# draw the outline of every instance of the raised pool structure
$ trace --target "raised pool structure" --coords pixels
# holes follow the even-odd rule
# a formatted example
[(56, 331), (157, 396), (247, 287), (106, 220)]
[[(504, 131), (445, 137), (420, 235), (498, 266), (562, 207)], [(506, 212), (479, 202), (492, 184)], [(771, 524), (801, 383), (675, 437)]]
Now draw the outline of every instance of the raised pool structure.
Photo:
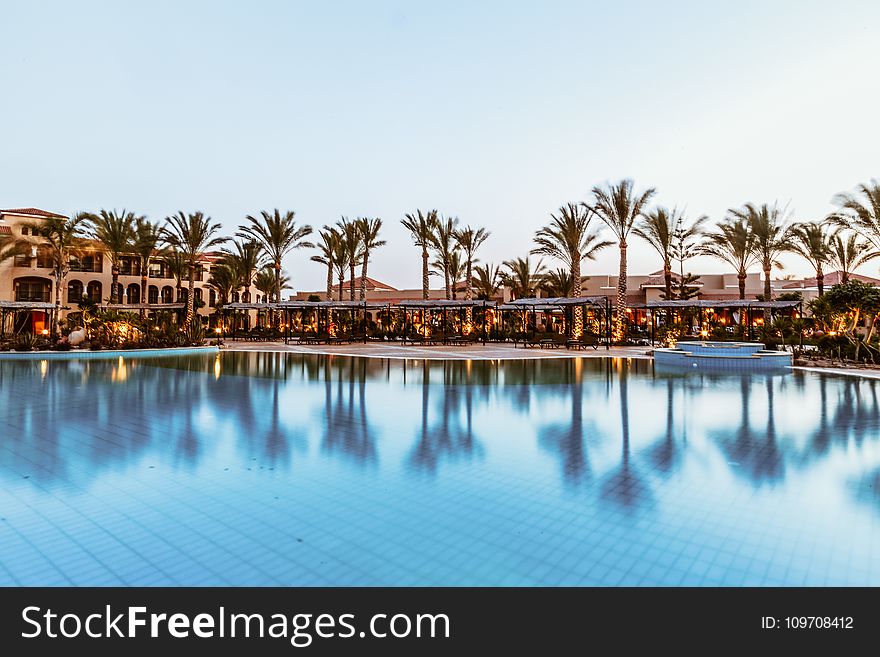
[(784, 369), (772, 372), (664, 371), (648, 358), (435, 359), (222, 351), (142, 357), (0, 360), (0, 419), (5, 430), (0, 447), (0, 585), (330, 585), (578, 585), (818, 586), (880, 585), (880, 380)]
[(702, 369), (713, 371), (744, 372), (764, 372), (781, 371), (792, 366), (792, 353), (784, 351), (768, 350), (763, 343), (745, 342), (732, 342), (697, 341), (693, 342), (678, 342), (675, 347), (654, 349), (653, 356), (655, 363), (662, 368), (679, 368)]

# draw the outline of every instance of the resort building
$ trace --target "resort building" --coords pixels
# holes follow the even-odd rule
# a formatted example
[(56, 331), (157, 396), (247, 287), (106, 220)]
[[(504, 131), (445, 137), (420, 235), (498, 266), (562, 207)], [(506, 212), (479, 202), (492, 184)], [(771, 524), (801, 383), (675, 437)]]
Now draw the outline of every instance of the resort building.
[[(0, 301), (40, 303), (55, 303), (55, 294), (51, 259), (38, 234), (34, 236), (32, 226), (51, 217), (64, 217), (58, 214), (35, 208), (0, 209), (0, 235), (34, 242), (29, 251), (0, 263)], [(139, 310), (142, 306), (151, 312), (163, 310), (181, 310), (188, 293), (188, 279), (176, 280), (162, 259), (156, 258), (150, 263), (146, 289), (142, 289), (140, 258), (134, 255), (125, 255), (119, 265), (118, 309)], [(85, 297), (104, 307), (109, 301), (112, 283), (111, 263), (102, 245), (92, 240), (84, 240), (82, 245), (69, 259), (70, 270), (61, 291), (62, 319), (71, 312), (77, 312), (80, 301)], [(196, 271), (194, 294), (198, 314), (206, 323), (217, 304), (216, 292), (207, 285), (211, 270), (220, 254), (209, 253), (204, 255)], [(48, 319), (45, 311), (34, 309), (24, 321), (31, 324), (18, 329), (38, 333), (46, 328)], [(242, 293), (234, 292), (233, 301), (262, 302), (261, 293), (253, 287)]]

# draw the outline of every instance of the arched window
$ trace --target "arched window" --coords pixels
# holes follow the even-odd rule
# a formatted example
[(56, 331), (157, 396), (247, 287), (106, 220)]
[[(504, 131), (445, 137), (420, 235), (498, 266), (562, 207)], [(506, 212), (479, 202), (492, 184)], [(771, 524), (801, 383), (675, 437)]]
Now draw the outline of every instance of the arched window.
[(216, 293), (214, 289), (209, 289), (209, 300), (208, 304), (210, 308), (216, 306)]
[(178, 298), (178, 302), (186, 302), (188, 297), (188, 289), (186, 288), (181, 288), (179, 291)]
[(72, 304), (78, 304), (82, 302), (84, 291), (84, 287), (82, 282), (78, 280), (72, 280), (68, 282), (67, 297), (67, 303)]
[(136, 283), (130, 283), (127, 288), (127, 303), (132, 304), (137, 304), (141, 303), (140, 294), (140, 285)]
[(36, 277), (24, 277), (15, 279), (14, 284), (15, 301), (50, 302), (51, 284), (47, 279)]
[(159, 292), (158, 287), (154, 285), (150, 285), (148, 288), (148, 304), (157, 304), (158, 302)]
[(98, 281), (92, 281), (88, 283), (86, 294), (91, 301), (95, 303), (101, 303), (102, 297), (102, 284)]
[(161, 303), (165, 304), (169, 304), (173, 302), (173, 288), (170, 286), (164, 286), (162, 289), (162, 295), (161, 293), (162, 298)]
[(202, 289), (200, 288), (194, 288), (194, 302), (200, 302), (203, 300)]
[(236, 292), (233, 292), (231, 296), (232, 298), (232, 303), (237, 303), (240, 301), (240, 297), (239, 292), (235, 291)]
[(251, 301), (251, 294), (249, 290), (245, 290), (242, 295), (242, 302), (246, 303), (250, 303)]

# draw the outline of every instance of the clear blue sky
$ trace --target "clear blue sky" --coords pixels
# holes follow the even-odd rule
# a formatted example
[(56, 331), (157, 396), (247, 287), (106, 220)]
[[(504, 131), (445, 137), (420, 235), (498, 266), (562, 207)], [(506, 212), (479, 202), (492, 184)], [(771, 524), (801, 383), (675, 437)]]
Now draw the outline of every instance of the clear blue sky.
[[(493, 231), (481, 259), (496, 262), (528, 252), (531, 234), (563, 202), (585, 199), (593, 184), (628, 176), (639, 186), (657, 186), (659, 202), (720, 219), (725, 209), (749, 201), (787, 201), (799, 219), (819, 219), (829, 211), (833, 194), (880, 175), (880, 133), (877, 129), (880, 2), (243, 2), (0, 2), (3, 26), (0, 53), (0, 207), (36, 206), (62, 212), (124, 207), (158, 220), (176, 210), (204, 210), (232, 231), (244, 215), (275, 207), (295, 210), (301, 221), (319, 227), (344, 215), (382, 216), (389, 245), (376, 254), (372, 274), (394, 285), (418, 287), (420, 260), (399, 220), (406, 211), (430, 207)], [(321, 289), (325, 272), (302, 251), (285, 263), (298, 289)], [(633, 244), (629, 270), (639, 274), (659, 268), (646, 246)], [(609, 249), (586, 273), (616, 272), (616, 253)], [(717, 263), (696, 263), (693, 268), (719, 272)]]

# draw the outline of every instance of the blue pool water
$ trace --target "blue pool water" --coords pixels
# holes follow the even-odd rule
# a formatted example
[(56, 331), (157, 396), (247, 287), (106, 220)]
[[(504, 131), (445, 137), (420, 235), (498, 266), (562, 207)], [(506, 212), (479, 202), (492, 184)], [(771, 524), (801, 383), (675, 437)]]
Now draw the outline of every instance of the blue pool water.
[(655, 374), (650, 361), (612, 359), (448, 362), (225, 352), (221, 354), (130, 360), (0, 362), (0, 585), (880, 585), (880, 381), (797, 372), (768, 376)]

